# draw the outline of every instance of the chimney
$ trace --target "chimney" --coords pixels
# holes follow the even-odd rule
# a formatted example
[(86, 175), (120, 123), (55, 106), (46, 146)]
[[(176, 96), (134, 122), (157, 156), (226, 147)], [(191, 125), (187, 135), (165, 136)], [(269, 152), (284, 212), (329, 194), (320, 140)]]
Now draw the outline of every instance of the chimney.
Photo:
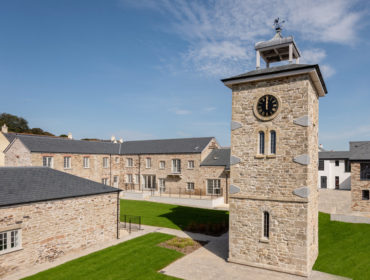
[(117, 143), (116, 139), (114, 135), (112, 135), (111, 138), (111, 142), (116, 143)]
[(319, 144), (319, 148), (322, 149), (323, 149), (323, 144)]
[(2, 128), (1, 129), (2, 133), (8, 133), (8, 128), (6, 124), (3, 124)]
[(72, 133), (70, 131), (68, 134), (68, 139), (74, 139), (72, 137)]
[(119, 141), (122, 145), (123, 142), (123, 138), (120, 138)]

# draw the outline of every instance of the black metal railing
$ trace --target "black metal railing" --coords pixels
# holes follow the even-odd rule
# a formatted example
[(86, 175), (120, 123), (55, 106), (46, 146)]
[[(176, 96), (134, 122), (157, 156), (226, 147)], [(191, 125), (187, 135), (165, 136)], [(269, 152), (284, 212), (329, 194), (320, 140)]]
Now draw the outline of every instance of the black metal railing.
[(160, 188), (159, 191), (159, 196), (164, 196), (184, 198), (200, 198), (205, 197), (213, 199), (213, 198), (222, 197), (223, 195), (223, 189), (215, 189), (211, 192), (206, 191), (202, 189), (197, 188), (193, 189), (183, 188), (172, 188), (164, 189)]
[(141, 216), (128, 215), (124, 214), (123, 216), (122, 227), (129, 231), (130, 234), (132, 230), (141, 230)]

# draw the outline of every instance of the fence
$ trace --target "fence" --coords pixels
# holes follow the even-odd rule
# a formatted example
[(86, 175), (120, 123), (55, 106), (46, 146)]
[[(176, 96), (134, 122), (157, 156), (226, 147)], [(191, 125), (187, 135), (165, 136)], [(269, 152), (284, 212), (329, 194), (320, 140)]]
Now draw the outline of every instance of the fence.
[(212, 192), (208, 192), (202, 189), (198, 189), (178, 188), (170, 188), (166, 190), (164, 190), (160, 188), (158, 194), (156, 195), (163, 196), (173, 197), (186, 198), (192, 198), (207, 199), (211, 199), (224, 196), (223, 195), (223, 189), (213, 189)]
[(128, 215), (124, 214), (126, 215), (123, 215), (122, 227), (129, 231), (130, 234), (132, 230), (141, 230), (141, 216)]

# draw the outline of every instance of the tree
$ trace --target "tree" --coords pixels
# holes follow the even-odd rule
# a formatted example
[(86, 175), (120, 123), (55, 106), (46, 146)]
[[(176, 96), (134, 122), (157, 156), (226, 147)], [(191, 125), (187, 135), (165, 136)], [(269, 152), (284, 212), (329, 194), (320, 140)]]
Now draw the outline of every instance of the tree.
[(8, 127), (9, 131), (20, 133), (29, 131), (29, 128), (28, 123), (24, 118), (9, 114), (5, 113), (1, 113), (3, 114), (0, 114), (0, 126), (3, 126), (5, 123)]

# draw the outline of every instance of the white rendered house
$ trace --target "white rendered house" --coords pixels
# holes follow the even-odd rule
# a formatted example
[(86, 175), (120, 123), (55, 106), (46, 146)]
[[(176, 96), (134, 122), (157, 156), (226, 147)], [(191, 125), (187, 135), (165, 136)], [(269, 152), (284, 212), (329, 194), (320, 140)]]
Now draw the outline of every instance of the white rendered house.
[(349, 159), (350, 153), (349, 151), (323, 151), (319, 153), (318, 180), (319, 188), (350, 190), (351, 188), (351, 176), (350, 163)]

